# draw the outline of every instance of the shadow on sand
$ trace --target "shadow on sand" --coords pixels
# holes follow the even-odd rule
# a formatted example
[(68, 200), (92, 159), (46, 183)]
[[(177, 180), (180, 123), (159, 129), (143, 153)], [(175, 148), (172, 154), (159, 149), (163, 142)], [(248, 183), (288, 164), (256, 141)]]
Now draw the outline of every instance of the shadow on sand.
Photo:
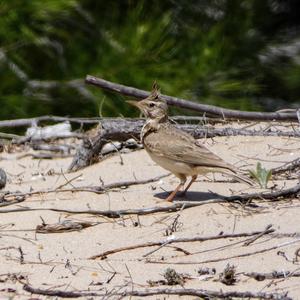
[[(193, 201), (197, 202), (202, 201), (214, 199), (222, 199), (226, 198), (226, 196), (215, 193), (209, 192), (198, 192), (190, 191), (183, 195), (179, 192), (174, 199), (174, 201)], [(167, 198), (169, 194), (168, 192), (162, 192), (154, 195), (154, 197), (158, 198), (163, 200)]]

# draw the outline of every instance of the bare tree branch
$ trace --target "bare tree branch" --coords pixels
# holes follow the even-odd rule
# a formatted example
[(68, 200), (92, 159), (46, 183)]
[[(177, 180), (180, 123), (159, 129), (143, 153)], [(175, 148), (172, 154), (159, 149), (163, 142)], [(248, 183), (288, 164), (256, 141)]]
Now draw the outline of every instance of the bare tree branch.
[[(297, 119), (296, 111), (290, 112), (259, 112), (241, 111), (228, 109), (215, 106), (202, 104), (189, 101), (179, 98), (166, 95), (161, 95), (161, 98), (165, 100), (169, 104), (167, 105), (175, 106), (199, 112), (206, 113), (225, 118), (243, 119), (252, 120), (273, 120), (296, 121)], [(87, 83), (108, 90), (123, 94), (123, 95), (135, 97), (140, 99), (149, 96), (150, 93), (146, 91), (123, 85), (114, 83), (106, 80), (89, 75), (87, 75), (85, 81)]]

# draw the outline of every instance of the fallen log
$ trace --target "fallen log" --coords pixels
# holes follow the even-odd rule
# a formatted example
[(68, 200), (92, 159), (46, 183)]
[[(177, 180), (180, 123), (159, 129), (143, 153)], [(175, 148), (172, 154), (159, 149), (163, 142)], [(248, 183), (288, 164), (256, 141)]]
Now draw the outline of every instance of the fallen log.
[[(81, 146), (77, 151), (67, 171), (76, 171), (90, 165), (97, 160), (97, 158), (103, 146), (110, 141), (124, 141), (131, 138), (139, 139), (141, 129), (145, 121), (141, 119), (120, 119), (103, 119), (101, 123), (101, 129), (99, 134), (93, 138), (84, 140)], [(177, 127), (191, 134), (197, 139), (207, 137), (209, 138), (219, 136), (235, 136), (239, 135), (248, 136), (277, 136), (296, 137), (300, 137), (300, 132), (296, 131), (275, 131), (253, 130), (229, 128), (212, 128), (208, 126), (201, 126), (194, 124), (176, 124)]]

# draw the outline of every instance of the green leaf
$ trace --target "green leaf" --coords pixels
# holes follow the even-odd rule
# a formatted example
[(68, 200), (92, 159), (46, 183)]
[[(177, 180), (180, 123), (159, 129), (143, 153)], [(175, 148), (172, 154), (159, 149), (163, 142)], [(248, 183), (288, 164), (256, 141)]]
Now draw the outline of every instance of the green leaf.
[(266, 170), (268, 169), (263, 168), (260, 162), (258, 162), (256, 166), (256, 170), (249, 170), (250, 175), (257, 181), (262, 188), (267, 188), (267, 185), (269, 181), (271, 178), (272, 174), (271, 170)]

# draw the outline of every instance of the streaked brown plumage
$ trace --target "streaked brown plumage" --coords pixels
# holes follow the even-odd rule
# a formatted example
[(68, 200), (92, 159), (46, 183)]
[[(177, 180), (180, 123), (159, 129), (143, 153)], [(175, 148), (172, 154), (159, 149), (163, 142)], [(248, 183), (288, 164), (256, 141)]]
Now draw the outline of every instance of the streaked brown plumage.
[(252, 185), (253, 183), (250, 179), (244, 176), (232, 165), (227, 163), (219, 157), (210, 151), (191, 135), (177, 128), (168, 121), (167, 110), (168, 108), (166, 103), (159, 99), (160, 94), (155, 85), (150, 96), (143, 100), (139, 101), (126, 101), (139, 108), (147, 119), (145, 124), (141, 132), (141, 140), (145, 149), (150, 156), (157, 164), (171, 172), (180, 179), (180, 183), (172, 193), (168, 196), (167, 201), (172, 201), (176, 194), (184, 185), (189, 175), (193, 178), (184, 190), (184, 194), (196, 179), (197, 175), (212, 172), (218, 172), (226, 174)]

